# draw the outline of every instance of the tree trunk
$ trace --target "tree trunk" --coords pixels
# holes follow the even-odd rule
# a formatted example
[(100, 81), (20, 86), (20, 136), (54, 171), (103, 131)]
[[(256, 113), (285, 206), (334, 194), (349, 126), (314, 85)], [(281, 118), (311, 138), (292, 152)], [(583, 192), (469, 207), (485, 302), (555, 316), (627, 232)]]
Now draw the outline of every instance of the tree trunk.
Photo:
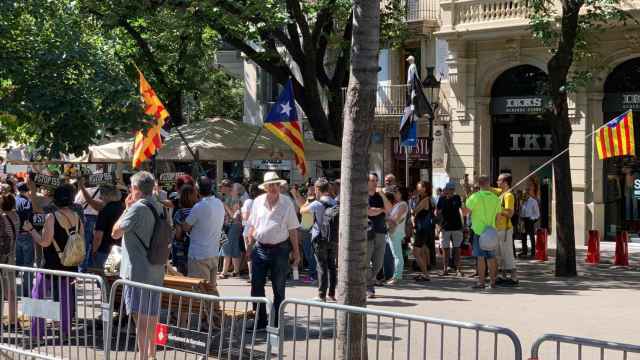
[[(379, 0), (354, 0), (352, 8), (354, 13), (352, 42), (351, 73), (344, 115), (344, 125), (342, 141), (341, 195), (338, 291), (338, 301), (342, 304), (364, 307), (366, 303), (366, 277), (368, 266), (366, 231), (367, 227), (367, 198), (368, 151), (376, 100), (380, 10)], [(348, 314), (340, 312), (338, 316), (338, 359), (345, 360), (367, 359), (366, 328), (366, 317)]]
[[(553, 172), (555, 189), (556, 233), (557, 245), (555, 263), (555, 276), (577, 276), (576, 263), (574, 223), (573, 206), (572, 185), (569, 152), (567, 152), (553, 162)], [(568, 119), (568, 114), (565, 114), (563, 119), (562, 116), (555, 117), (552, 122), (552, 137), (554, 152), (556, 154), (568, 147), (571, 134), (571, 126)]]
[[(566, 149), (569, 145), (572, 130), (568, 114), (567, 87), (569, 71), (573, 62), (573, 54), (577, 36), (579, 12), (582, 6), (582, 1), (572, 1), (562, 0), (562, 7), (561, 30), (557, 50), (548, 62), (549, 79), (550, 85), (549, 92), (551, 97), (553, 108), (549, 117), (551, 126), (554, 155), (558, 154)], [(572, 186), (569, 151), (568, 151), (553, 162), (555, 192), (556, 228), (557, 247), (555, 269), (555, 276), (577, 276), (576, 262)]]
[(167, 105), (167, 110), (171, 116), (171, 122), (170, 126), (174, 127), (182, 125), (184, 122), (182, 104), (182, 100), (181, 91), (175, 91), (170, 93), (168, 97), (166, 107)]

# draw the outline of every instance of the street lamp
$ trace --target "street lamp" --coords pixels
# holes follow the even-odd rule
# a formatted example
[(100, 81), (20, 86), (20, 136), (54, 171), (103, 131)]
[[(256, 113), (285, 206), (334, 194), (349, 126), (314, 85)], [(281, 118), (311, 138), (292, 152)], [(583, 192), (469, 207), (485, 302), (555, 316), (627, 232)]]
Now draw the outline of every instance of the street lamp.
[(429, 165), (428, 170), (428, 180), (431, 185), (433, 185), (433, 152), (434, 130), (434, 121), (437, 113), (440, 87), (440, 82), (434, 75), (434, 71), (435, 67), (427, 67), (427, 75), (421, 85), (428, 90), (429, 99), (434, 115), (428, 116), (429, 126), (429, 134), (427, 140), (428, 155), (427, 160)]

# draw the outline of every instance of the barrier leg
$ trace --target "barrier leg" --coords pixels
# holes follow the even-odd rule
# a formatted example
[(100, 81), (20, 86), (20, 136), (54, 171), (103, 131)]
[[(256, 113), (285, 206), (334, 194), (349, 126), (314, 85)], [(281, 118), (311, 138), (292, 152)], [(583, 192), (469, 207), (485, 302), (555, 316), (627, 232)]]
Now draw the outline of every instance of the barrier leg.
[(614, 265), (619, 266), (629, 266), (628, 255), (628, 233), (625, 231), (616, 234), (616, 248), (615, 252)]
[(591, 264), (598, 264), (600, 260), (599, 245), (600, 240), (599, 239), (599, 230), (589, 230), (588, 246), (586, 260), (585, 258), (586, 263)]
[(547, 229), (539, 229), (536, 233), (536, 250), (535, 259), (541, 261), (548, 261), (547, 248)]

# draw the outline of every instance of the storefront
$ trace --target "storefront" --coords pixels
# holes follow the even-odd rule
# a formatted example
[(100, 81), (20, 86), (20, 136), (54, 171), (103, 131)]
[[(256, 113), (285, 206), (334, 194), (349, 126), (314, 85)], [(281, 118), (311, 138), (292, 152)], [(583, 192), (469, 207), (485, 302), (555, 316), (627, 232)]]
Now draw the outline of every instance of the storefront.
[(408, 164), (409, 168), (408, 175), (408, 183), (410, 188), (414, 188), (416, 183), (427, 176), (421, 177), (421, 169), (427, 170), (428, 166), (428, 154), (429, 152), (427, 138), (425, 137), (417, 137), (416, 146), (409, 148), (408, 159), (406, 155), (406, 148), (402, 146), (398, 137), (394, 137), (392, 140), (392, 146), (393, 168), (392, 173), (396, 175), (397, 183), (403, 185), (407, 184), (405, 179), (407, 178), (406, 165)]
[[(640, 160), (635, 156), (610, 158), (604, 161), (604, 178), (603, 185), (605, 212), (605, 239), (609, 239), (621, 230), (629, 231), (632, 238), (639, 237), (640, 227)], [(619, 65), (610, 73), (605, 82), (604, 87), (605, 94), (603, 102), (603, 123), (608, 121), (630, 109), (634, 111), (634, 131), (636, 147), (636, 156), (638, 152), (638, 145), (640, 138), (640, 71), (640, 57), (626, 61)]]
[[(512, 173), (514, 183), (525, 177), (538, 168), (552, 156), (552, 138), (549, 124), (541, 116), (543, 109), (548, 105), (549, 99), (545, 94), (546, 73), (536, 67), (529, 65), (519, 65), (505, 71), (496, 79), (492, 87), (490, 109), (492, 130), (491, 161), (491, 177), (494, 182), (500, 173)], [(549, 229), (550, 220), (550, 202), (551, 166), (546, 166), (530, 178), (538, 185), (538, 189), (541, 199), (541, 226)], [(526, 190), (526, 183), (517, 188), (518, 192)]]

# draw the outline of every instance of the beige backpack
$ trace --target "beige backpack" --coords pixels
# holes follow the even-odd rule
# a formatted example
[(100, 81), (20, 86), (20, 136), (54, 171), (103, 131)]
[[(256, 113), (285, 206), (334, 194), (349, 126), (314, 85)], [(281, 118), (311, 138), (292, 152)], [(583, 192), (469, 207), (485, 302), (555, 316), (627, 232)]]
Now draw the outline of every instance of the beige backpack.
[(69, 225), (71, 224), (71, 220), (63, 213), (57, 210), (54, 214), (59, 224), (64, 228), (68, 235), (67, 242), (64, 249), (61, 250), (54, 238), (53, 241), (53, 245), (60, 259), (61, 264), (66, 267), (78, 266), (84, 260), (85, 256), (86, 246), (84, 237), (80, 230), (80, 219), (79, 217), (74, 229), (70, 229), (63, 226), (58, 214), (63, 216)]

